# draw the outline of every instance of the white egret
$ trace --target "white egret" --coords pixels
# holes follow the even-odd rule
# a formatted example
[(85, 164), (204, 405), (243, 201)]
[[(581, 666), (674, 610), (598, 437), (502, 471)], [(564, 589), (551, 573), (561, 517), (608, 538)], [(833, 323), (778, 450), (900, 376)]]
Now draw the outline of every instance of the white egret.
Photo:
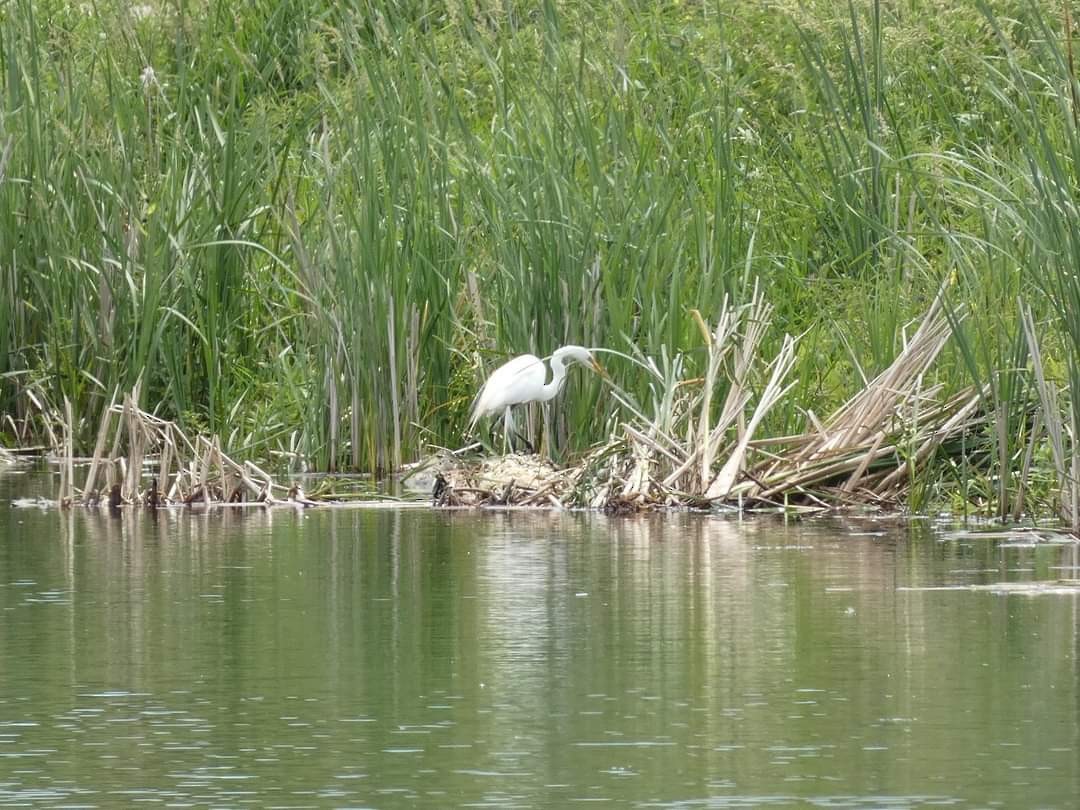
[(526, 354), (513, 358), (495, 370), (489, 377), (481, 389), (474, 403), (470, 421), (470, 431), (483, 415), (503, 413), (504, 420), (504, 441), (508, 441), (513, 429), (511, 406), (533, 402), (546, 402), (555, 397), (564, 385), (568, 366), (576, 362), (588, 366), (603, 374), (603, 369), (588, 349), (575, 345), (567, 345), (556, 350), (550, 357), (552, 379), (546, 383), (547, 370), (542, 360), (534, 355)]

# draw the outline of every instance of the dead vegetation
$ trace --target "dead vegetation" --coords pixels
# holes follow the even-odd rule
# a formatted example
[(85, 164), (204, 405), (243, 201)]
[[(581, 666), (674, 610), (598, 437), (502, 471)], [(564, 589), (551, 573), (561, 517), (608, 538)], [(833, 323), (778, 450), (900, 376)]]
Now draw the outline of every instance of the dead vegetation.
[[(97, 433), (96, 444), (81, 486), (75, 486), (75, 469), (70, 429), (63, 429), (64, 449), (61, 455), (60, 505), (106, 506), (116, 508), (131, 504), (140, 504), (152, 508), (174, 504), (235, 504), (254, 503), (271, 505), (280, 500), (305, 504), (311, 503), (296, 486), (286, 487), (275, 483), (269, 474), (251, 461), (237, 463), (222, 451), (218, 438), (198, 436), (191, 440), (173, 422), (161, 419), (139, 408), (137, 389), (117, 402), (117, 393), (104, 413)], [(70, 403), (65, 403), (65, 426), (74, 424)], [(147, 477), (145, 467), (152, 459), (154, 474)]]
[[(951, 327), (940, 300), (935, 301), (892, 364), (824, 420), (806, 411), (807, 431), (793, 436), (761, 436), (766, 418), (792, 388), (798, 338), (785, 335), (773, 357), (762, 357), (762, 342), (771, 325), (773, 309), (757, 291), (748, 305), (723, 307), (713, 325), (693, 312), (706, 352), (702, 376), (688, 376), (684, 357), (631, 357), (649, 378), (649, 397), (643, 404), (608, 381), (624, 415), (609, 440), (562, 470), (537, 455), (478, 459), (446, 452), (411, 471), (439, 507), (505, 506), (603, 509), (618, 514), (660, 507), (826, 509), (858, 504), (898, 507), (943, 445), (985, 424), (982, 392), (970, 389), (945, 397), (943, 385), (924, 385), (924, 377), (949, 338)], [(174, 424), (138, 408), (137, 390), (106, 408), (81, 486), (77, 486), (70, 428), (61, 428), (61, 505), (123, 505), (316, 503), (296, 487), (279, 484), (255, 463), (231, 460), (216, 437), (188, 437)], [(1054, 443), (1054, 458), (1067, 475), (1068, 452)], [(68, 404), (61, 422), (75, 424)], [(1063, 511), (1075, 509), (1074, 498), (1063, 501)], [(1051, 440), (1063, 430), (1049, 424)], [(325, 492), (323, 499), (335, 499), (341, 493)]]
[(455, 461), (442, 471), (436, 502), (445, 505), (510, 503), (589, 507), (624, 512), (663, 506), (713, 507), (718, 505), (823, 509), (856, 504), (901, 505), (911, 484), (943, 444), (980, 424), (980, 393), (973, 388), (945, 398), (942, 385), (925, 386), (922, 379), (949, 338), (950, 325), (937, 299), (893, 363), (834, 413), (823, 420), (807, 412), (808, 431), (794, 436), (762, 437), (758, 434), (766, 417), (791, 388), (797, 338), (785, 336), (774, 358), (762, 360), (760, 344), (770, 325), (772, 309), (757, 292), (748, 306), (725, 306), (713, 326), (694, 312), (708, 354), (703, 378), (685, 379), (681, 357), (659, 364), (647, 357), (638, 361), (653, 378), (651, 403), (643, 408), (624, 392), (613, 390), (629, 416), (608, 443), (595, 449), (571, 469), (521, 473), (536, 461), (519, 456), (473, 464)]

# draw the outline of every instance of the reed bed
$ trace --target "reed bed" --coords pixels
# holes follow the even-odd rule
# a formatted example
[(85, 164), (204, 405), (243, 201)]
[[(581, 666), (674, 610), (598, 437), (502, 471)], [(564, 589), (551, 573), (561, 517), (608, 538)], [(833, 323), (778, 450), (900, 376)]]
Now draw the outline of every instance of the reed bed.
[[(621, 513), (670, 506), (808, 509), (813, 510), (862, 505), (897, 506), (947, 443), (985, 428), (982, 393), (972, 387), (950, 395), (942, 384), (926, 386), (922, 382), (949, 339), (951, 330), (940, 294), (893, 363), (824, 421), (810, 415), (812, 430), (796, 435), (764, 438), (757, 433), (766, 416), (795, 384), (786, 380), (793, 367), (796, 341), (789, 337), (768, 361), (759, 354), (760, 337), (768, 330), (774, 312), (757, 291), (748, 305), (724, 307), (714, 327), (695, 316), (709, 355), (704, 379), (662, 374), (655, 361), (645, 360), (655, 380), (650, 407), (640, 408), (623, 391), (613, 391), (628, 417), (613, 436), (569, 468), (558, 470), (535, 457), (513, 456), (477, 463), (454, 461), (440, 470), (434, 493), (436, 505), (532, 504), (593, 507)], [(712, 420), (714, 399), (723, 403)], [(671, 367), (684, 368), (677, 357)]]
[(468, 405), (488, 366), (521, 351), (544, 355), (565, 342), (612, 349), (639, 361), (612, 360), (609, 380), (576, 378), (558, 409), (526, 419), (527, 437), (562, 469), (580, 466), (610, 475), (610, 487), (585, 474), (567, 501), (698, 499), (719, 502), (868, 494), (917, 509), (935, 505), (1004, 518), (1050, 511), (1076, 524), (1080, 381), (1080, 168), (1074, 21), (1061, 4), (1033, 0), (963, 6), (936, 0), (901, 6), (866, 0), (755, 4), (540, 2), (257, 2), (235, 9), (218, 2), (47, 4), (16, 0), (1, 11), (0, 194), (0, 407), (4, 444), (42, 446), (64, 456), (92, 455), (118, 390), (187, 436), (212, 436), (236, 464), (288, 460), (299, 468), (387, 473), (464, 440)]
[[(437, 507), (513, 506), (588, 507), (623, 513), (659, 507), (828, 509), (859, 504), (900, 504), (905, 490), (947, 441), (982, 427), (981, 394), (970, 390), (945, 398), (941, 384), (924, 389), (922, 382), (947, 341), (951, 330), (939, 296), (893, 364), (823, 422), (811, 417), (815, 429), (798, 436), (760, 437), (757, 432), (767, 414), (791, 389), (796, 341), (789, 336), (772, 359), (762, 358), (759, 346), (775, 312), (757, 289), (748, 305), (726, 304), (713, 327), (693, 313), (708, 354), (704, 378), (681, 377), (682, 357), (674, 358), (666, 375), (651, 357), (638, 361), (655, 378), (648, 406), (640, 407), (628, 393), (611, 384), (625, 416), (610, 438), (572, 465), (558, 467), (538, 454), (475, 459), (456, 453), (434, 459), (431, 498)], [(329, 487), (314, 501), (297, 486), (280, 485), (252, 461), (237, 462), (222, 451), (218, 436), (189, 438), (176, 424), (139, 409), (137, 389), (118, 400), (116, 394), (103, 414), (83, 484), (76, 489), (71, 428), (75, 423), (69, 401), (65, 403), (59, 501), (61, 506), (146, 506), (289, 503), (310, 506), (342, 498)], [(713, 400), (722, 403), (714, 420)], [(1036, 372), (1043, 374), (1036, 350)]]

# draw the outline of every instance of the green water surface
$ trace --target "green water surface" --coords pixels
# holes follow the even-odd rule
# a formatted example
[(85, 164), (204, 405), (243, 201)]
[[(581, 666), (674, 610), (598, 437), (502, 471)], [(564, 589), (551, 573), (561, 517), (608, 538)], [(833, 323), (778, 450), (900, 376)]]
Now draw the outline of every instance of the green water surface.
[(1078, 598), (1069, 592), (1006, 594), (948, 586), (1076, 577), (1076, 547), (951, 537), (926, 521), (736, 518), (682, 514), (618, 519), (592, 514), (331, 509), (148, 513), (12, 508), (25, 480), (15, 473), (0, 485), (0, 806), (67, 807), (687, 807), (1076, 807), (1080, 802), (1080, 687), (1077, 664)]

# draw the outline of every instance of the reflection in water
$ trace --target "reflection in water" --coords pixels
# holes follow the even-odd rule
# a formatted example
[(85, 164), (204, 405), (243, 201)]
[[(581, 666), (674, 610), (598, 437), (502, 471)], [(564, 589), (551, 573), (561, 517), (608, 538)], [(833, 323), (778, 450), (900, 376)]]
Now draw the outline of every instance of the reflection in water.
[(1071, 807), (1079, 787), (1075, 596), (1028, 596), (919, 588), (1058, 578), (1076, 562), (1076, 547), (1018, 547), (940, 536), (918, 523), (748, 520), (681, 514), (624, 518), (558, 513), (304, 510), (64, 512), (4, 509), (0, 545), (0, 804), (339, 806), (571, 806), (584, 800), (643, 806), (784, 806), (805, 798), (830, 807), (927, 806), (933, 804)]

